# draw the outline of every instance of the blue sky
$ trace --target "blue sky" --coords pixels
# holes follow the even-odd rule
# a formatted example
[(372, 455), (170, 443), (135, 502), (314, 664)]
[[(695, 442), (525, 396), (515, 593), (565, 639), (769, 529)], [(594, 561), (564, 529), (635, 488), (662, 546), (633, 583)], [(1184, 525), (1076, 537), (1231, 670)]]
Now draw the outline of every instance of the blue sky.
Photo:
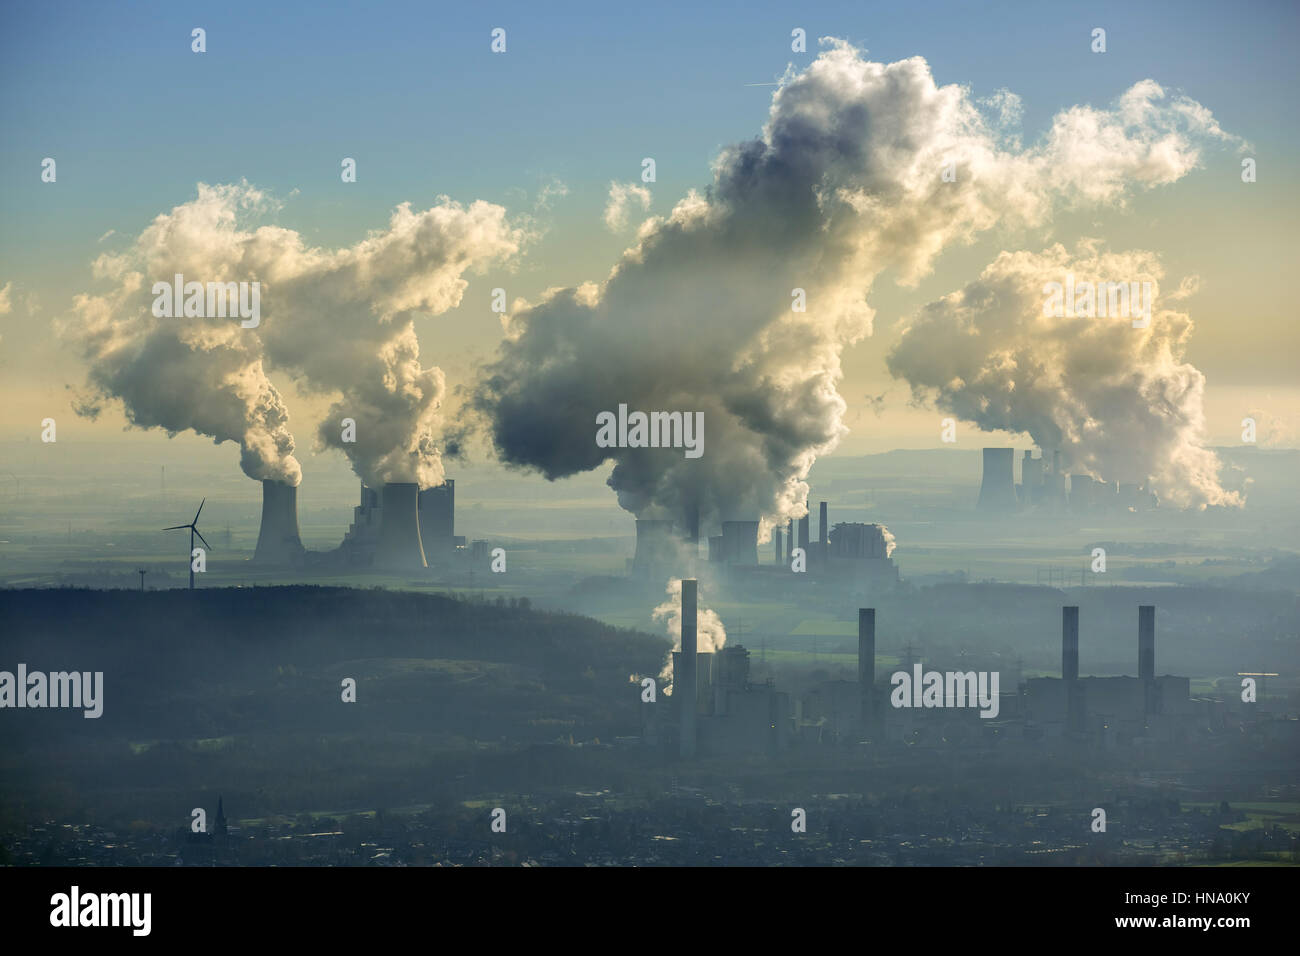
[[(757, 86), (814, 59), (819, 35), (841, 36), (885, 63), (916, 54), (928, 59), (938, 82), (968, 84), (979, 97), (1006, 87), (1023, 98), (1025, 141), (1035, 141), (1057, 110), (1076, 104), (1103, 105), (1146, 76), (1205, 104), (1225, 129), (1252, 142), (1263, 187), (1243, 195), (1233, 152), (1223, 151), (1170, 192), (1138, 198), (1135, 217), (1111, 223), (1085, 217), (1071, 226), (1162, 250), (1174, 272), (1226, 270), (1207, 284), (1191, 355), (1229, 385), (1258, 379), (1251, 355), (1268, 367), (1262, 378), (1282, 385), (1289, 298), (1276, 278), (1295, 252), (1297, 4), (1291, 3), (925, 3), (714, 4), (483, 4), (53, 3), (8, 5), (0, 15), (0, 222), (0, 279), (37, 293), (47, 322), (90, 282), (90, 261), (114, 242), (98, 242), (107, 231), (135, 236), (154, 216), (194, 197), (194, 184), (248, 181), (288, 201), (278, 220), (321, 245), (344, 245), (385, 224), (391, 207), (406, 200), (423, 209), (440, 194), (502, 203), (512, 215), (531, 212), (540, 188), (557, 179), (569, 194), (537, 220), (544, 231), (512, 281), (511, 296), (602, 277), (627, 243), (599, 226), (609, 182), (637, 180), (643, 155), (658, 161), (652, 212), (663, 213), (691, 187), (705, 186), (718, 148), (759, 133), (773, 88)], [(0, 375), (21, 374), (21, 368), (66, 372), (38, 338), (11, 330), (0, 339)], [(947, 254), (919, 297), (949, 291), (974, 275), (996, 249), (986, 243)], [(485, 322), (455, 354), (436, 358), (454, 380), (491, 352), (499, 332)], [(846, 355), (850, 399), (869, 385), (880, 349)], [(1243, 286), (1265, 344), (1244, 343), (1229, 327)], [(45, 155), (58, 159), (58, 188), (43, 188), (38, 171)], [(348, 155), (360, 164), (357, 184), (341, 184), (338, 163)], [(883, 324), (908, 304), (879, 290)], [(1107, 30), (1107, 53), (1091, 53), (1090, 32), (1099, 25)], [(508, 53), (490, 53), (490, 30), (507, 29)], [(791, 53), (790, 30), (807, 30), (808, 53)], [(191, 53), (190, 29), (207, 30), (207, 53)], [(22, 362), (5, 350), (35, 348)]]

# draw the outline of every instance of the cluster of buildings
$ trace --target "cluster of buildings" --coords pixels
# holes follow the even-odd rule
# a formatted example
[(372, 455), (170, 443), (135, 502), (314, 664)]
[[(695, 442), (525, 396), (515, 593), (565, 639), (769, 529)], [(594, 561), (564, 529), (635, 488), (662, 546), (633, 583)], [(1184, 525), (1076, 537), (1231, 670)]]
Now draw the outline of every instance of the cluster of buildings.
[(1031, 508), (1049, 511), (1095, 512), (1152, 510), (1159, 506), (1159, 498), (1147, 484), (1100, 481), (1084, 474), (1066, 475), (1062, 469), (1060, 451), (1053, 451), (1050, 461), (1043, 455), (1034, 458), (1032, 449), (1024, 451), (1021, 467), (1021, 483), (1015, 483), (1015, 449), (985, 447), (983, 451), (983, 471), (977, 508), (988, 511), (1011, 511)]
[(449, 478), (440, 486), (421, 490), (415, 483), (387, 483), (377, 490), (361, 483), (359, 504), (354, 508), (352, 522), (340, 546), (331, 552), (308, 552), (301, 543), (297, 513), (297, 487), (266, 478), (263, 484), (263, 507), (254, 563), (271, 566), (333, 565), (403, 571), (418, 570), (434, 565), (444, 565), (466, 554), (486, 553), (486, 542), (467, 542), (465, 537), (454, 534), (455, 482)]
[[(859, 609), (858, 681), (825, 680), (797, 698), (777, 690), (770, 681), (758, 685), (749, 679), (749, 652), (742, 646), (728, 646), (718, 653), (698, 653), (696, 629), (697, 581), (686, 580), (682, 588), (682, 650), (673, 654), (674, 681), (670, 708), (655, 702), (642, 703), (643, 744), (673, 749), (684, 761), (700, 756), (774, 755), (800, 744), (865, 741), (878, 745), (1018, 744), (1031, 749), (1064, 739), (1099, 749), (1188, 743), (1199, 735), (1224, 731), (1258, 705), (1238, 702), (1234, 696), (1192, 698), (1189, 677), (1157, 675), (1155, 659), (1155, 606), (1138, 607), (1138, 676), (1079, 676), (1079, 607), (1063, 606), (1062, 676), (1010, 680), (1002, 688), (997, 681), (978, 680), (975, 671), (947, 675), (925, 706), (897, 705), (896, 675), (877, 675), (875, 608)], [(977, 683), (982, 693), (991, 685), (995, 700), (976, 702), (974, 690)]]
[[(810, 516), (788, 522), (785, 528), (772, 529), (772, 560), (760, 559), (758, 520), (722, 521), (719, 535), (707, 537), (707, 559), (710, 565), (722, 569), (779, 569), (787, 573), (795, 568), (817, 576), (834, 577), (881, 586), (898, 584), (899, 570), (892, 558), (894, 538), (885, 525), (850, 522), (837, 523), (832, 529), (828, 520), (828, 502), (822, 501), (819, 508), (819, 533), (816, 541), (810, 538)], [(695, 568), (700, 555), (697, 517), (692, 527), (680, 532), (670, 520), (636, 519), (636, 551), (627, 568), (632, 575), (659, 579), (680, 574), (682, 568)], [(796, 549), (802, 549), (801, 564), (796, 565)]]

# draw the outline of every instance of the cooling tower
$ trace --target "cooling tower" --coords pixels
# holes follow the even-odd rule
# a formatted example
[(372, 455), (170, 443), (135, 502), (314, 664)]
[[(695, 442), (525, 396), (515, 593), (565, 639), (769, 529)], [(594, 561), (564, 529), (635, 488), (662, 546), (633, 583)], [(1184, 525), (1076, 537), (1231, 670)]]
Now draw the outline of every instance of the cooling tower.
[(442, 485), (421, 490), (418, 496), (421, 543), (427, 558), (445, 558), (451, 556), (455, 549), (454, 517), (455, 481), (448, 478)]
[(758, 521), (722, 521), (722, 561), (728, 564), (753, 566), (758, 564), (757, 547)]
[(634, 571), (650, 574), (666, 567), (671, 568), (677, 561), (677, 547), (673, 534), (673, 526), (671, 521), (664, 520), (636, 519), (636, 548), (633, 561)]
[(1015, 510), (1017, 503), (1014, 482), (1014, 450), (1010, 448), (983, 448), (983, 477), (977, 507), (982, 510), (1001, 511)]
[(682, 581), (681, 630), (681, 652), (675, 663), (673, 697), (678, 709), (680, 754), (683, 759), (694, 758), (696, 748), (697, 670), (697, 580), (687, 579)]
[(374, 567), (395, 570), (413, 570), (427, 567), (422, 545), (420, 530), (418, 485), (414, 483), (388, 483), (383, 486), (382, 493), (381, 521), (375, 548)]
[(1092, 507), (1094, 494), (1094, 481), (1090, 476), (1076, 474), (1070, 476), (1070, 507), (1072, 511), (1079, 512), (1088, 510)]
[(262, 484), (263, 502), (259, 535), (253, 561), (260, 564), (281, 565), (294, 563), (304, 555), (305, 551), (300, 539), (296, 507), (296, 487), (272, 479), (263, 479)]

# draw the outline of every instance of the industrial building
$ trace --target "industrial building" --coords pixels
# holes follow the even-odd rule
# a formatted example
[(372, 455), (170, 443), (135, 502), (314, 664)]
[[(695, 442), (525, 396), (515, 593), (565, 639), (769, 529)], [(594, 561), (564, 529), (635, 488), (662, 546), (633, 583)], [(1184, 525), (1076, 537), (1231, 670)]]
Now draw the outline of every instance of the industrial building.
[(1150, 510), (1159, 507), (1159, 499), (1148, 483), (1125, 483), (1101, 481), (1085, 474), (1069, 474), (1068, 490), (1060, 450), (1053, 451), (1049, 459), (1045, 453), (1035, 458), (1032, 448), (1024, 451), (1021, 461), (1021, 481), (1016, 485), (1014, 474), (1014, 449), (985, 447), (983, 451), (983, 470), (977, 508), (982, 511), (1003, 512), (1026, 509), (1054, 512), (1070, 511), (1076, 513)]
[(1030, 678), (1024, 685), (1024, 720), (1036, 733), (1051, 738), (1068, 735), (1085, 736), (1109, 746), (1153, 738), (1168, 742), (1184, 739), (1197, 708), (1190, 696), (1190, 678), (1156, 674), (1155, 606), (1139, 606), (1137, 677), (1079, 677), (1079, 608), (1073, 605), (1062, 608), (1062, 678)]
[[(415, 483), (388, 483), (378, 490), (360, 484), (360, 503), (353, 510), (353, 520), (338, 551), (347, 565), (385, 570), (422, 570), (428, 566), (430, 557), (435, 563), (450, 560), (456, 553), (454, 529), (454, 482), (449, 480), (443, 485), (421, 491)], [(425, 539), (426, 531), (428, 535), (427, 558)]]
[(676, 754), (683, 760), (714, 756), (776, 755), (787, 748), (793, 724), (788, 694), (777, 691), (771, 683), (751, 683), (749, 653), (741, 644), (724, 647), (718, 653), (697, 652), (697, 580), (682, 580), (681, 615), (681, 650), (673, 652), (673, 681), (670, 707), (672, 715), (671, 733), (665, 735), (660, 709), (664, 702), (642, 703), (644, 743), (651, 745), (676, 741)]

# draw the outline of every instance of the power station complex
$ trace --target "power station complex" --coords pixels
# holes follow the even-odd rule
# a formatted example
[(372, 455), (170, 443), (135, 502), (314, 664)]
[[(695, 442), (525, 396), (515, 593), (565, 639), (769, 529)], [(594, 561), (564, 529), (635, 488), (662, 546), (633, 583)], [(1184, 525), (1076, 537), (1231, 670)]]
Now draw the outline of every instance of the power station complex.
[(1032, 449), (1024, 451), (1021, 463), (1021, 482), (1016, 484), (1014, 475), (1015, 449), (987, 447), (983, 449), (983, 469), (978, 504), (979, 510), (1004, 512), (1031, 508), (1051, 511), (1092, 512), (1149, 510), (1158, 507), (1158, 497), (1147, 483), (1128, 483), (1100, 481), (1084, 474), (1069, 474), (1068, 493), (1059, 450), (1054, 452), (1049, 462), (1045, 456), (1033, 457)]
[[(796, 549), (802, 549), (803, 570), (812, 574), (883, 587), (898, 584), (899, 570), (892, 558), (893, 538), (884, 525), (849, 522), (829, 526), (827, 501), (819, 502), (819, 536), (811, 541), (809, 516), (789, 521), (784, 529), (778, 527), (771, 531), (771, 558), (761, 557), (758, 539), (760, 523), (757, 519), (721, 521), (719, 535), (707, 537), (707, 561), (711, 567), (730, 574), (761, 573), (776, 569), (789, 574), (796, 561)], [(681, 575), (684, 567), (689, 574), (701, 557), (697, 517), (690, 528), (680, 529), (667, 520), (636, 519), (636, 551), (627, 568), (632, 575), (657, 579)]]
[(269, 479), (263, 481), (263, 502), (261, 524), (253, 562), (264, 565), (336, 565), (402, 571), (417, 570), (452, 560), (463, 541), (454, 535), (454, 480), (421, 491), (415, 483), (389, 483), (377, 490), (361, 484), (359, 505), (354, 508), (353, 521), (340, 546), (332, 552), (308, 553), (301, 543), (297, 514), (297, 487)]
[[(897, 675), (911, 672), (911, 663), (896, 674), (880, 674), (877, 669), (875, 608), (858, 611), (858, 681), (824, 681), (796, 699), (771, 684), (751, 682), (748, 649), (729, 644), (718, 653), (699, 653), (697, 647), (697, 581), (684, 580), (681, 601), (681, 650), (673, 653), (672, 703), (642, 702), (642, 742), (683, 758), (777, 754), (791, 747), (812, 743), (858, 743), (879, 746), (949, 746), (956, 743), (984, 746), (1036, 748), (1065, 745), (1089, 748), (1139, 748), (1145, 744), (1189, 744), (1199, 735), (1223, 730), (1234, 700), (1190, 697), (1190, 678), (1156, 674), (1154, 605), (1138, 607), (1137, 676), (1083, 677), (1079, 675), (1079, 607), (1062, 607), (1062, 672), (1060, 678), (1013, 679), (1009, 687), (992, 684), (997, 699), (983, 714), (964, 693), (953, 694), (950, 682), (926, 707), (895, 705)], [(973, 671), (955, 675), (973, 696), (978, 674)]]

